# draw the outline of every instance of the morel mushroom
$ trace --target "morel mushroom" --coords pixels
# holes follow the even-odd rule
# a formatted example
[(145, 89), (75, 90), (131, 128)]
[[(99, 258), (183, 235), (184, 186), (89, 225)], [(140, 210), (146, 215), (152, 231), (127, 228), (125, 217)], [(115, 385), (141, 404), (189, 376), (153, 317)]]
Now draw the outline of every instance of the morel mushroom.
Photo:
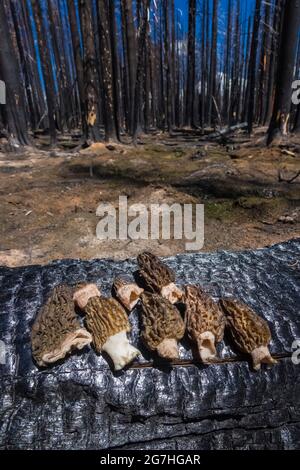
[(75, 314), (71, 288), (67, 286), (62, 285), (55, 288), (49, 297), (46, 303), (40, 310), (32, 328), (31, 339), (33, 357), (39, 366), (46, 366), (55, 362), (63, 358), (73, 350), (76, 349), (80, 350), (87, 345), (91, 343), (92, 337), (88, 331), (81, 326)]
[(130, 344), (126, 333), (131, 330), (127, 315), (125, 311), (118, 301), (112, 298), (105, 298), (101, 296), (95, 285), (89, 284), (75, 292), (74, 296), (74, 300), (79, 307), (86, 313), (86, 323), (88, 330), (92, 333), (95, 350), (99, 353), (104, 351), (111, 357), (116, 371), (123, 369), (127, 365), (135, 359), (140, 353), (137, 349)]
[(222, 311), (216, 302), (198, 286), (189, 285), (185, 289), (185, 295), (184, 299), (186, 306), (185, 320), (189, 337), (197, 346), (199, 355), (203, 363), (208, 363), (217, 356), (216, 344), (223, 340), (225, 325), (225, 318)]
[(113, 289), (112, 287), (113, 294), (123, 305), (128, 311), (132, 311), (138, 302), (140, 298), (140, 296), (144, 289), (141, 288), (129, 278), (124, 276), (120, 276), (115, 279), (113, 285)]
[(142, 308), (143, 329), (141, 337), (148, 348), (152, 351), (156, 351), (160, 357), (169, 360), (175, 360), (179, 358), (178, 341), (183, 337), (185, 330), (185, 326), (178, 310), (171, 302), (157, 294), (145, 293), (141, 294)]
[(268, 345), (271, 340), (271, 333), (267, 322), (259, 316), (249, 307), (243, 303), (234, 299), (221, 299), (221, 305), (226, 315), (227, 324), (234, 342), (241, 352), (251, 354), (253, 362), (253, 366), (255, 370), (259, 370), (262, 363), (272, 364), (276, 364), (277, 362), (271, 355), (268, 348)]
[(175, 284), (175, 274), (170, 268), (160, 261), (158, 257), (149, 252), (144, 252), (138, 256), (137, 260), (140, 268), (139, 275), (148, 291), (155, 293), (159, 293), (173, 304), (181, 300), (183, 293)]

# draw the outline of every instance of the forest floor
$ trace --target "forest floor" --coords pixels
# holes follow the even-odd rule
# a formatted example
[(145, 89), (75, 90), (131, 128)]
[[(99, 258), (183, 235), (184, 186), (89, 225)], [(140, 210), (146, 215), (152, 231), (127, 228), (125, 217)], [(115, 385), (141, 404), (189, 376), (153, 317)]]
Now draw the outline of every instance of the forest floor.
[(0, 252), (0, 265), (15, 266), (31, 264), (44, 264), (56, 259), (69, 258), (89, 259), (106, 257), (120, 259), (135, 256), (144, 249), (149, 249), (158, 255), (167, 256), (185, 251), (185, 240), (103, 241), (96, 238), (96, 227), (99, 220), (95, 212), (100, 203), (110, 203), (117, 208), (119, 195), (128, 196), (128, 204), (141, 203), (148, 205), (152, 203), (205, 203), (205, 241), (203, 252), (227, 249), (236, 250), (262, 247), (300, 236), (300, 176), (295, 178), (300, 169), (300, 142), (292, 141), (289, 146), (266, 148), (261, 141), (264, 130), (259, 130), (252, 141), (248, 142), (242, 131), (226, 142), (205, 141), (193, 132), (185, 131), (177, 132), (171, 137), (161, 134), (144, 136), (137, 146), (96, 144), (85, 150), (70, 150), (78, 143), (75, 137), (71, 143), (69, 137), (61, 137), (57, 148), (48, 150), (46, 137), (40, 136), (36, 139), (36, 146), (15, 154), (6, 153), (0, 142), (0, 195), (1, 199), (0, 218), (1, 231)]

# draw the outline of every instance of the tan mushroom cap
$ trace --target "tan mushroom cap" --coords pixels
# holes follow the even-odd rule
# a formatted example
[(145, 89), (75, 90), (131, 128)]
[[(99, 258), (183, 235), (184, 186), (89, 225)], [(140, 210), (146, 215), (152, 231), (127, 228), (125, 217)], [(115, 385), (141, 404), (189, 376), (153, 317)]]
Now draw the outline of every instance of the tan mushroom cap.
[(183, 321), (177, 308), (166, 299), (157, 294), (144, 293), (141, 295), (142, 307), (143, 330), (141, 336), (144, 342), (149, 349), (156, 352), (162, 357), (169, 360), (175, 360), (179, 358), (178, 341), (183, 337), (185, 330), (185, 326)]
[(192, 342), (196, 344), (200, 358), (205, 363), (214, 359), (217, 354), (215, 345), (223, 339), (225, 326), (225, 318), (223, 313), (218, 304), (199, 286), (190, 285), (185, 288), (184, 302), (186, 306), (185, 320), (189, 337)]
[(85, 308), (86, 318), (86, 323), (88, 330), (93, 334), (93, 343), (97, 352), (101, 352), (103, 346), (110, 337), (122, 331), (129, 332), (131, 329), (127, 314), (124, 309), (119, 303), (118, 301), (112, 298), (98, 297), (91, 297), (89, 300)]
[(233, 340), (235, 344), (241, 352), (251, 354), (254, 368), (255, 370), (259, 370), (262, 363), (273, 364), (278, 363), (271, 355), (269, 351), (268, 346), (271, 340), (271, 332), (267, 322), (258, 315), (248, 306), (242, 302), (234, 299), (222, 299), (220, 303), (226, 315), (227, 326), (230, 331)]

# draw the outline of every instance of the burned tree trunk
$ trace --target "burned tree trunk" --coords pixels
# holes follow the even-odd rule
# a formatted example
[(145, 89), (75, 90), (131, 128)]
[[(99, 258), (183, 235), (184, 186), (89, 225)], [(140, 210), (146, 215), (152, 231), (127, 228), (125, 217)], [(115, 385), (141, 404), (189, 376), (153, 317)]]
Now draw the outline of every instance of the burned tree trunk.
[(71, 33), (73, 54), (76, 72), (77, 85), (79, 96), (79, 101), (81, 117), (81, 123), (83, 135), (86, 136), (88, 135), (86, 106), (85, 100), (84, 81), (83, 60), (82, 62), (80, 39), (80, 32), (78, 28), (76, 16), (76, 6), (74, 0), (68, 0), (68, 9), (70, 29)]
[(128, 104), (129, 110), (128, 114), (129, 119), (128, 128), (132, 130), (133, 122), (133, 118), (135, 106), (134, 104), (135, 94), (136, 73), (137, 61), (137, 54), (136, 33), (134, 23), (132, 0), (121, 0), (122, 12), (122, 22), (126, 41), (125, 46), (125, 50), (126, 52), (125, 57), (126, 65), (125, 69), (128, 75), (127, 78), (129, 94)]
[(98, 15), (100, 39), (100, 56), (103, 93), (103, 110), (105, 133), (105, 141), (114, 141), (118, 140), (118, 124), (116, 121), (116, 114), (115, 91), (113, 85), (114, 76), (113, 75), (113, 55), (111, 41), (111, 34), (109, 20), (109, 4), (107, 0), (98, 0)]
[(209, 85), (209, 105), (208, 112), (209, 124), (214, 123), (215, 125), (215, 116), (216, 114), (215, 105), (217, 86), (217, 41), (218, 19), (218, 0), (213, 0), (213, 6), (212, 29), (212, 33), (211, 56), (210, 68)]
[(38, 39), (40, 57), (45, 85), (46, 97), (48, 111), (49, 129), (50, 139), (52, 146), (56, 141), (56, 125), (55, 110), (56, 106), (55, 103), (56, 99), (54, 81), (52, 67), (51, 53), (49, 49), (49, 45), (47, 41), (47, 32), (43, 18), (43, 12), (40, 4), (38, 0), (32, 0), (33, 10)]
[(96, 141), (100, 139), (98, 118), (99, 116), (99, 108), (98, 110), (99, 97), (98, 92), (99, 88), (96, 65), (96, 57), (94, 37), (93, 19), (92, 2), (89, 0), (80, 0), (80, 12), (83, 46), (83, 71), (84, 91), (85, 107), (86, 117), (85, 115), (86, 125), (85, 129), (86, 133), (85, 138), (91, 141)]
[(268, 144), (271, 144), (275, 139), (280, 140), (288, 135), (289, 127), (292, 89), (292, 85), (296, 55), (297, 45), (300, 23), (300, 0), (287, 0), (284, 10), (283, 26), (281, 36), (281, 40), (277, 79), (273, 112), (271, 121), (268, 132)]
[(148, 17), (148, 13), (150, 5), (150, 0), (142, 0), (142, 12), (143, 10), (141, 21), (139, 38), (138, 45), (138, 59), (136, 79), (135, 92), (135, 105), (133, 125), (132, 133), (134, 142), (136, 142), (140, 126), (140, 118), (141, 114), (140, 110), (141, 106), (141, 91), (144, 74), (144, 54), (146, 41), (147, 27)]
[(172, 92), (171, 85), (172, 87), (171, 79), (170, 46), (170, 42), (169, 19), (169, 0), (164, 0), (164, 9), (165, 31), (165, 35), (164, 40), (165, 46), (165, 57), (166, 79), (166, 89), (165, 98), (166, 120), (167, 127), (169, 134), (172, 129)]
[(196, 25), (196, 0), (189, 0), (188, 40), (187, 72), (186, 91), (186, 109), (185, 122), (186, 126), (190, 127), (195, 125), (194, 118), (194, 109), (195, 87), (195, 47)]
[(253, 129), (253, 121), (255, 105), (256, 74), (257, 70), (256, 64), (257, 62), (257, 53), (258, 45), (260, 20), (261, 4), (261, 0), (256, 0), (256, 4), (255, 8), (253, 29), (252, 36), (251, 50), (250, 54), (248, 74), (248, 88), (249, 92), (248, 111), (247, 113), (248, 117), (248, 133), (251, 134)]
[(295, 121), (294, 132), (294, 133), (299, 134), (300, 134), (300, 104), (298, 104), (296, 115)]
[(17, 145), (25, 145), (29, 143), (27, 128), (27, 124), (23, 91), (21, 85), (20, 71), (18, 62), (13, 50), (12, 40), (9, 29), (7, 12), (5, 10), (4, 2), (0, 2), (0, 41), (1, 45), (0, 50), (0, 79), (5, 83), (6, 93), (6, 104), (1, 105), (2, 109), (3, 123), (5, 127), (4, 132), (7, 136), (11, 144)]

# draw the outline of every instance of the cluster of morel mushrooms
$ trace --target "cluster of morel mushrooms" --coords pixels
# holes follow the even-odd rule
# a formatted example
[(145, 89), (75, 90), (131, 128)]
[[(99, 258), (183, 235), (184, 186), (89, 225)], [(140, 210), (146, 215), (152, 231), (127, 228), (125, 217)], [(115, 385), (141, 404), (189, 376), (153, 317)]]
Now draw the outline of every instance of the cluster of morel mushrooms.
[[(133, 361), (140, 353), (128, 340), (127, 335), (131, 328), (127, 312), (131, 312), (140, 301), (143, 328), (141, 338), (148, 349), (169, 361), (179, 360), (178, 343), (187, 331), (189, 339), (197, 349), (199, 358), (204, 363), (213, 362), (217, 354), (215, 345), (223, 339), (225, 326), (230, 333), (233, 341), (240, 351), (252, 355), (254, 370), (260, 369), (262, 363), (273, 364), (277, 362), (271, 355), (268, 348), (271, 337), (269, 325), (246, 305), (234, 299), (222, 299), (217, 304), (200, 286), (188, 285), (182, 290), (175, 285), (175, 273), (150, 252), (144, 252), (137, 257), (139, 267), (137, 283), (125, 276), (119, 277), (114, 281), (112, 291), (113, 297), (107, 298), (102, 295), (95, 284), (81, 284), (75, 288), (65, 285), (57, 286), (39, 312), (32, 329), (32, 353), (37, 364), (42, 367), (48, 366), (61, 359), (74, 350), (80, 350), (92, 342), (97, 353), (105, 352), (110, 356), (116, 371), (122, 369)], [(75, 307), (80, 309), (85, 315), (86, 328), (82, 327), (77, 316)], [(184, 320), (177, 305), (185, 306)]]

